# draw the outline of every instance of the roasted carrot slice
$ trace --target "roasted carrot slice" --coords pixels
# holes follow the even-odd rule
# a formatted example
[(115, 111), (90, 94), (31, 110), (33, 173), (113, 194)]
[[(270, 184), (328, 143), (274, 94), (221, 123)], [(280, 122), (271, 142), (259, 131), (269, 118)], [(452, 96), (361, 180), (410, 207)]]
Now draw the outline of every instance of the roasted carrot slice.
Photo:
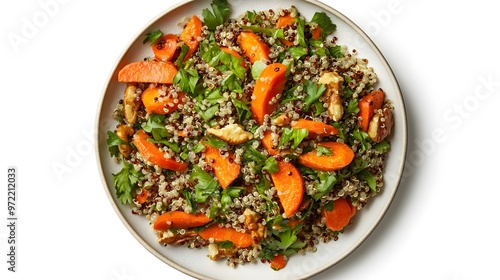
[(233, 243), (235, 247), (241, 248), (245, 248), (250, 246), (254, 244), (253, 239), (250, 234), (246, 233), (239, 232), (232, 228), (221, 227), (217, 224), (214, 224), (201, 231), (199, 235), (204, 239), (208, 240), (212, 238), (215, 242), (220, 242), (229, 241)]
[(332, 126), (319, 121), (315, 121), (303, 119), (300, 119), (295, 122), (292, 122), (291, 127), (293, 128), (300, 129), (304, 128), (308, 130), (309, 132), (309, 137), (324, 136), (322, 137), (334, 135), (338, 135), (338, 131), (336, 128)]
[[(295, 17), (294, 17), (290, 14), (287, 15), (279, 17), (278, 22), (277, 20), (276, 26), (277, 28), (281, 28), (287, 26), (289, 26), (295, 22)], [(289, 46), (293, 46), (294, 44), (294, 43), (282, 38), (280, 40), (284, 45)]]
[(162, 168), (177, 171), (182, 171), (187, 168), (188, 164), (184, 162), (179, 162), (174, 159), (166, 158), (164, 152), (159, 149), (156, 145), (148, 141), (149, 136), (144, 130), (140, 130), (133, 136), (133, 143), (136, 147), (138, 151), (145, 159), (158, 166)]
[(312, 39), (317, 40), (321, 39), (321, 34), (322, 30), (319, 26), (315, 28), (312, 33)]
[(189, 48), (189, 49), (184, 58), (184, 62), (191, 57), (193, 53), (197, 50), (199, 43), (198, 38), (202, 33), (202, 28), (203, 24), (201, 20), (195, 15), (193, 15), (190, 20), (184, 28), (179, 37), (179, 39), (185, 43)]
[(174, 77), (178, 71), (176, 67), (172, 62), (146, 61), (141, 61), (137, 62), (133, 62), (125, 66), (119, 71), (118, 76), (118, 82), (134, 82), (151, 83), (155, 83), (172, 84)]
[(166, 230), (172, 228), (186, 228), (197, 227), (205, 225), (213, 220), (208, 217), (202, 213), (194, 214), (188, 213), (181, 211), (170, 211), (164, 213), (157, 218), (153, 226), (155, 230)]
[(214, 172), (219, 182), (223, 189), (226, 189), (239, 175), (241, 166), (234, 161), (235, 156), (232, 153), (226, 152), (230, 154), (226, 156), (221, 155), (219, 149), (209, 145), (205, 145), (205, 151), (204, 153), (206, 158), (207, 164), (211, 166), (214, 170)]
[(318, 155), (317, 149), (303, 154), (299, 156), (298, 161), (301, 164), (316, 170), (327, 171), (333, 171), (338, 170), (350, 164), (354, 157), (354, 153), (352, 149), (347, 145), (343, 143), (337, 142), (322, 142), (317, 145), (325, 147), (331, 151), (331, 155), (326, 154), (322, 154)]
[(287, 263), (287, 259), (285, 255), (283, 254), (278, 254), (274, 256), (272, 260), (270, 260), (270, 267), (274, 270), (279, 270), (285, 267)]
[(240, 33), (237, 38), (237, 42), (241, 49), (243, 50), (244, 54), (249, 60), (252, 64), (257, 61), (263, 59), (270, 60), (269, 56), (270, 50), (268, 46), (264, 42), (260, 41), (259, 37), (255, 33), (251, 31), (245, 31)]
[(144, 189), (142, 189), (140, 193), (136, 194), (136, 199), (139, 204), (144, 204), (142, 203), (146, 202), (149, 192), (148, 190)]
[(173, 98), (170, 94), (165, 96), (165, 93), (160, 93), (161, 87), (155, 87), (153, 88), (148, 88), (142, 93), (141, 98), (143, 104), (144, 104), (146, 111), (150, 114), (154, 113), (157, 114), (165, 114), (170, 113), (178, 109), (179, 105), (185, 103), (182, 101), (186, 95), (182, 92), (179, 92), (177, 97)]
[(374, 114), (374, 111), (381, 108), (384, 102), (385, 94), (382, 89), (378, 89), (373, 91), (366, 95), (359, 101), (358, 106), (360, 110), (358, 115), (361, 119), (359, 125), (362, 130), (366, 132), (368, 129), (370, 121)]
[(278, 94), (281, 94), (284, 89), (286, 81), (285, 75), (287, 71), (287, 67), (280, 63), (274, 63), (269, 65), (268, 65), (263, 69), (256, 82), (254, 89), (250, 106), (254, 119), (260, 124), (263, 124), (265, 115), (270, 115), (276, 108), (278, 104), (278, 100), (274, 100)]
[(156, 59), (160, 61), (171, 61), (175, 54), (178, 48), (178, 41), (179, 39), (176, 35), (172, 34), (167, 34), (160, 38), (153, 44), (152, 49)]
[(272, 156), (276, 155), (279, 153), (277, 149), (277, 148), (274, 147), (272, 139), (272, 132), (268, 130), (264, 132), (264, 136), (261, 142), (264, 147), (269, 153)]
[(302, 202), (304, 191), (303, 179), (297, 168), (291, 163), (281, 159), (278, 163), (279, 171), (271, 174), (271, 178), (276, 189), (278, 193), (278, 197), (282, 206), (286, 216), (290, 217), (295, 214), (298, 210)]
[(325, 219), (325, 225), (333, 231), (339, 231), (343, 229), (347, 225), (348, 225), (350, 220), (352, 216), (352, 211), (351, 207), (345, 198), (339, 198), (333, 202), (333, 209), (329, 211), (322, 209), (322, 215)]

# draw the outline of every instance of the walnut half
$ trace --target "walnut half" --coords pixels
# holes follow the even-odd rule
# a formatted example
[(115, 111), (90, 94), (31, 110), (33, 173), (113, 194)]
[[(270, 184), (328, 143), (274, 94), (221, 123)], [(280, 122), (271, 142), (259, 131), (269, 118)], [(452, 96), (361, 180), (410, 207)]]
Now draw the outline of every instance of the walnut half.
[(388, 108), (382, 108), (384, 109), (376, 110), (374, 115), (370, 121), (368, 129), (368, 134), (372, 140), (376, 143), (380, 142), (388, 136), (391, 132), (393, 125), (393, 116), (391, 110)]
[(207, 132), (218, 137), (231, 145), (236, 145), (244, 143), (252, 139), (253, 138), (253, 134), (244, 130), (242, 126), (237, 124), (229, 124), (224, 127), (219, 129), (211, 128), (207, 129)]
[(324, 94), (324, 101), (327, 106), (327, 110), (330, 117), (333, 121), (339, 121), (342, 117), (344, 112), (341, 98), (339, 93), (340, 83), (343, 82), (343, 78), (339, 74), (335, 72), (324, 72), (321, 76), (319, 80), (319, 84), (326, 84), (326, 91)]
[(135, 124), (137, 120), (138, 110), (140, 106), (140, 99), (136, 97), (136, 92), (137, 88), (135, 84), (131, 83), (129, 83), (126, 88), (124, 92), (124, 114), (126, 121), (130, 124)]

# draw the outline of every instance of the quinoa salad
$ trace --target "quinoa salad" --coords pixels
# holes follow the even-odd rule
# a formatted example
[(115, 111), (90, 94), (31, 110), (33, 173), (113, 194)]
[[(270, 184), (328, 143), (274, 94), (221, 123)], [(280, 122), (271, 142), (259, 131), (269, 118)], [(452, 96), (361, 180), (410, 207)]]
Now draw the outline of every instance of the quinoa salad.
[(390, 150), (390, 137), (393, 124), (392, 103), (378, 86), (377, 75), (367, 60), (352, 47), (337, 44), (336, 24), (325, 12), (318, 11), (310, 18), (305, 18), (295, 6), (258, 11), (252, 10), (236, 16), (231, 13), (231, 1), (213, 0), (210, 6), (180, 22), (178, 30), (153, 29), (144, 35), (144, 48), (150, 50), (150, 55), (139, 61), (127, 64), (118, 72), (118, 81), (123, 83), (123, 95), (113, 113), (117, 128), (107, 132), (109, 153), (119, 167), (119, 171), (113, 174), (114, 194), (120, 203), (130, 206), (133, 214), (142, 215), (151, 226), (151, 232), (166, 249), (170, 246), (184, 246), (191, 249), (206, 250), (208, 258), (235, 267), (246, 263), (265, 262), (274, 270), (281, 270), (294, 255), (315, 253), (318, 244), (337, 240), (347, 227), (355, 227), (355, 216), (383, 189), (385, 161)]

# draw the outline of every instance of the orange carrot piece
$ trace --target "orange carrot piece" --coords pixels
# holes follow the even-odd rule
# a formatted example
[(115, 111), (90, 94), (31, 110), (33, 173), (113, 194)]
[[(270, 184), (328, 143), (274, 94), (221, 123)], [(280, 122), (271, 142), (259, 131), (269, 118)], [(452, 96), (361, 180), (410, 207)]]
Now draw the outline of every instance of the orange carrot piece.
[(162, 168), (177, 171), (181, 171), (185, 170), (188, 166), (188, 164), (184, 162), (178, 162), (174, 159), (166, 158), (164, 152), (159, 149), (155, 144), (148, 141), (149, 136), (144, 130), (140, 130), (133, 136), (133, 143), (136, 147), (138, 151), (145, 159), (154, 164)]
[(167, 34), (160, 38), (153, 44), (152, 49), (156, 59), (160, 61), (171, 61), (173, 58), (178, 48), (178, 42), (179, 38), (176, 35), (172, 34)]
[(148, 197), (149, 191), (145, 189), (142, 189), (140, 193), (136, 194), (136, 199), (139, 204), (143, 204), (145, 201), (146, 203), (146, 201)]
[(196, 15), (193, 15), (190, 20), (184, 28), (179, 37), (179, 39), (185, 43), (189, 48), (189, 49), (184, 58), (184, 62), (191, 57), (193, 53), (197, 50), (199, 44), (198, 37), (201, 36), (203, 23)]
[(280, 201), (286, 216), (290, 217), (295, 214), (298, 210), (302, 202), (304, 191), (303, 179), (297, 168), (291, 163), (281, 160), (277, 162), (278, 164), (279, 171), (271, 174), (271, 178), (276, 189), (278, 193), (278, 197)]
[(276, 97), (276, 95), (281, 94), (284, 89), (286, 81), (285, 75), (287, 71), (287, 67), (280, 63), (273, 63), (265, 67), (259, 76), (254, 87), (254, 89), (250, 106), (254, 119), (261, 125), (264, 121), (264, 116), (269, 115), (276, 109), (278, 102), (276, 101), (270, 104), (272, 99)]
[(349, 198), (350, 199), (346, 199), (351, 209), (351, 219), (357, 212), (357, 207), (352, 204), (352, 200)]
[(244, 54), (249, 60), (252, 64), (257, 61), (263, 59), (270, 60), (269, 56), (270, 50), (268, 46), (264, 42), (260, 41), (259, 37), (255, 33), (251, 31), (245, 31), (240, 33), (240, 34), (237, 38), (237, 42), (241, 49), (243, 50)]
[(330, 149), (332, 155), (325, 155), (325, 154), (318, 156), (316, 149), (312, 151), (303, 154), (299, 156), (298, 161), (301, 164), (316, 170), (327, 171), (333, 171), (338, 170), (350, 164), (354, 157), (354, 153), (352, 149), (347, 145), (343, 143), (337, 142), (324, 142), (317, 144)]
[(338, 131), (336, 128), (332, 126), (319, 121), (315, 121), (303, 119), (299, 119), (291, 124), (291, 127), (296, 129), (300, 129), (304, 128), (308, 130), (309, 132), (309, 137), (324, 136), (322, 137), (334, 135), (338, 135)]
[(160, 97), (160, 87), (156, 87), (154, 88), (148, 88), (142, 93), (141, 97), (142, 103), (143, 103), (148, 114), (153, 114), (151, 113), (160, 114), (165, 114), (170, 113), (178, 109), (178, 105), (183, 104), (183, 99), (186, 95), (182, 92), (179, 92), (177, 98), (173, 98), (172, 96), (168, 96)]
[(236, 247), (241, 248), (245, 248), (250, 246), (254, 244), (254, 241), (250, 234), (236, 231), (234, 228), (219, 227), (219, 224), (213, 224), (205, 229), (199, 233), (199, 236), (206, 240), (213, 238), (214, 241), (217, 242), (231, 241)]
[[(294, 23), (296, 19), (290, 14), (283, 16), (279, 17), (279, 18), (276, 24), (276, 28), (281, 28), (287, 26), (289, 26)], [(293, 46), (294, 44), (294, 43), (282, 38), (280, 38), (280, 40), (284, 45), (289, 46)]]
[(188, 213), (181, 211), (170, 211), (164, 213), (157, 218), (153, 226), (155, 230), (166, 230), (172, 228), (186, 228), (197, 227), (205, 225), (213, 221), (203, 213), (194, 214)]
[(172, 62), (146, 61), (140, 61), (131, 63), (125, 66), (119, 71), (118, 76), (118, 82), (132, 82), (155, 83), (172, 84), (174, 77), (178, 71), (176, 67)]
[(312, 33), (312, 39), (317, 40), (321, 39), (321, 34), (322, 30), (319, 26), (315, 28)]
[(382, 108), (383, 102), (384, 102), (385, 94), (382, 89), (378, 89), (373, 91), (366, 95), (359, 101), (358, 106), (360, 110), (357, 116), (361, 117), (361, 121), (359, 123), (360, 129), (366, 132), (368, 129), (370, 121), (374, 114), (375, 110)]
[(349, 204), (345, 198), (339, 198), (333, 202), (333, 209), (329, 211), (322, 209), (322, 215), (325, 219), (325, 223), (327, 227), (333, 231), (339, 231), (343, 229), (347, 225), (348, 225), (350, 220), (352, 216), (352, 212), (351, 208)]
[(269, 153), (272, 156), (276, 155), (279, 153), (277, 149), (273, 147), (272, 135), (271, 134), (272, 132), (268, 130), (264, 132), (264, 136), (261, 142), (264, 147)]
[(219, 182), (223, 189), (226, 189), (239, 175), (241, 166), (234, 161), (235, 157), (232, 153), (225, 157), (221, 155), (219, 149), (209, 145), (205, 145), (205, 151), (204, 153), (206, 158), (207, 164), (211, 166), (214, 170), (214, 172)]
[(278, 254), (274, 256), (272, 260), (270, 260), (270, 267), (274, 270), (279, 270), (285, 267), (287, 263), (287, 259), (285, 255), (283, 254)]

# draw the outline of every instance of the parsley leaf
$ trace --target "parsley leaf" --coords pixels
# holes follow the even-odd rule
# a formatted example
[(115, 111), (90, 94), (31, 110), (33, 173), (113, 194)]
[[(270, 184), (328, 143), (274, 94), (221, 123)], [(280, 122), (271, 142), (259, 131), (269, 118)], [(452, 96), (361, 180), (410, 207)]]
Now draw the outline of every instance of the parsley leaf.
[(315, 187), (317, 191), (317, 193), (312, 197), (316, 200), (320, 200), (319, 199), (330, 191), (333, 187), (337, 181), (337, 179), (334, 173), (332, 173), (324, 171), (318, 171), (317, 176), (318, 180), (316, 180)]
[(247, 189), (243, 187), (230, 187), (223, 190), (221, 196), (221, 201), (222, 209), (225, 210), (229, 207), (232, 202), (232, 199), (235, 198), (239, 197), (240, 193)]
[(128, 204), (132, 203), (133, 199), (132, 195), (138, 181), (138, 180), (142, 179), (142, 174), (134, 169), (133, 165), (125, 162), (125, 160), (122, 160), (123, 164), (123, 168), (117, 174), (113, 174), (113, 181), (117, 196), (120, 200), (122, 204)]
[(279, 169), (277, 161), (274, 157), (271, 156), (265, 160), (264, 166), (262, 168), (263, 171), (267, 171), (271, 174), (275, 173), (279, 171)]
[(388, 152), (390, 149), (390, 144), (386, 141), (384, 140), (380, 142), (376, 144), (375, 144), (373, 148), (379, 152), (384, 153)]
[(192, 173), (191, 171), (190, 175), (190, 179), (195, 182), (197, 182), (194, 187), (195, 191), (195, 198), (196, 202), (202, 203), (206, 201), (208, 197), (215, 193), (219, 189), (219, 185), (215, 179), (208, 173), (203, 170), (197, 165), (193, 165)]
[(311, 105), (319, 99), (325, 91), (326, 90), (326, 86), (324, 84), (320, 84), (307, 80), (304, 85), (304, 88), (307, 95), (304, 100), (305, 104), (305, 110), (308, 110), (310, 106)]
[(324, 12), (316, 12), (313, 16), (311, 20), (311, 22), (315, 22), (316, 23), (321, 27), (322, 33), (326, 36), (327, 36), (336, 30), (336, 25), (332, 23), (332, 22), (328, 15)]
[(317, 156), (328, 155), (332, 155), (332, 152), (330, 148), (323, 146), (318, 146), (316, 150), (317, 152)]
[(156, 31), (147, 33), (146, 36), (147, 37), (143, 40), (143, 44), (146, 44), (148, 42), (152, 43), (151, 44), (152, 47), (155, 43), (163, 34), (160, 30), (158, 30)]
[(181, 152), (179, 146), (175, 143), (171, 142), (167, 139), (163, 139), (157, 140), (151, 138), (147, 138), (148, 141), (155, 144), (162, 144), (168, 147), (173, 151), (177, 153)]
[(351, 99), (348, 104), (348, 107), (346, 111), (347, 114), (358, 114), (359, 110), (360, 110), (358, 106), (358, 100), (356, 99)]
[(229, 16), (230, 12), (229, 6), (227, 0), (213, 0), (211, 3), (211, 8), (212, 6), (213, 13), (207, 8), (202, 10), (202, 17), (203, 15), (205, 25), (207, 26), (209, 30), (214, 31), (216, 27), (222, 24), (226, 21)]
[(376, 179), (375, 178), (367, 169), (362, 169), (357, 175), (359, 178), (365, 181), (373, 192), (375, 192), (377, 191), (376, 187), (377, 187)]
[(178, 85), (181, 91), (192, 94), (193, 96), (195, 93), (196, 87), (200, 78), (196, 69), (186, 69), (180, 68), (174, 77), (173, 81), (173, 85), (174, 84)]
[(119, 151), (118, 146), (122, 144), (127, 144), (127, 143), (118, 137), (114, 132), (110, 131), (108, 131), (107, 134), (108, 135), (107, 142), (109, 152), (111, 156), (115, 156), (115, 157), (119, 155)]
[(305, 128), (301, 129), (285, 128), (282, 133), (281, 138), (279, 142), (278, 147), (282, 146), (289, 141), (293, 140), (292, 149), (296, 149), (305, 138), (309, 135), (309, 131)]
[(158, 141), (164, 138), (166, 138), (170, 136), (170, 135), (166, 129), (164, 124), (163, 122), (165, 118), (165, 115), (155, 114), (151, 114), (147, 122), (142, 124), (142, 127), (145, 132), (152, 134), (153, 138)]
[(235, 98), (231, 97), (231, 100), (233, 104), (236, 109), (238, 116), (238, 122), (241, 123), (245, 120), (250, 118), (252, 114), (248, 105), (244, 102)]

